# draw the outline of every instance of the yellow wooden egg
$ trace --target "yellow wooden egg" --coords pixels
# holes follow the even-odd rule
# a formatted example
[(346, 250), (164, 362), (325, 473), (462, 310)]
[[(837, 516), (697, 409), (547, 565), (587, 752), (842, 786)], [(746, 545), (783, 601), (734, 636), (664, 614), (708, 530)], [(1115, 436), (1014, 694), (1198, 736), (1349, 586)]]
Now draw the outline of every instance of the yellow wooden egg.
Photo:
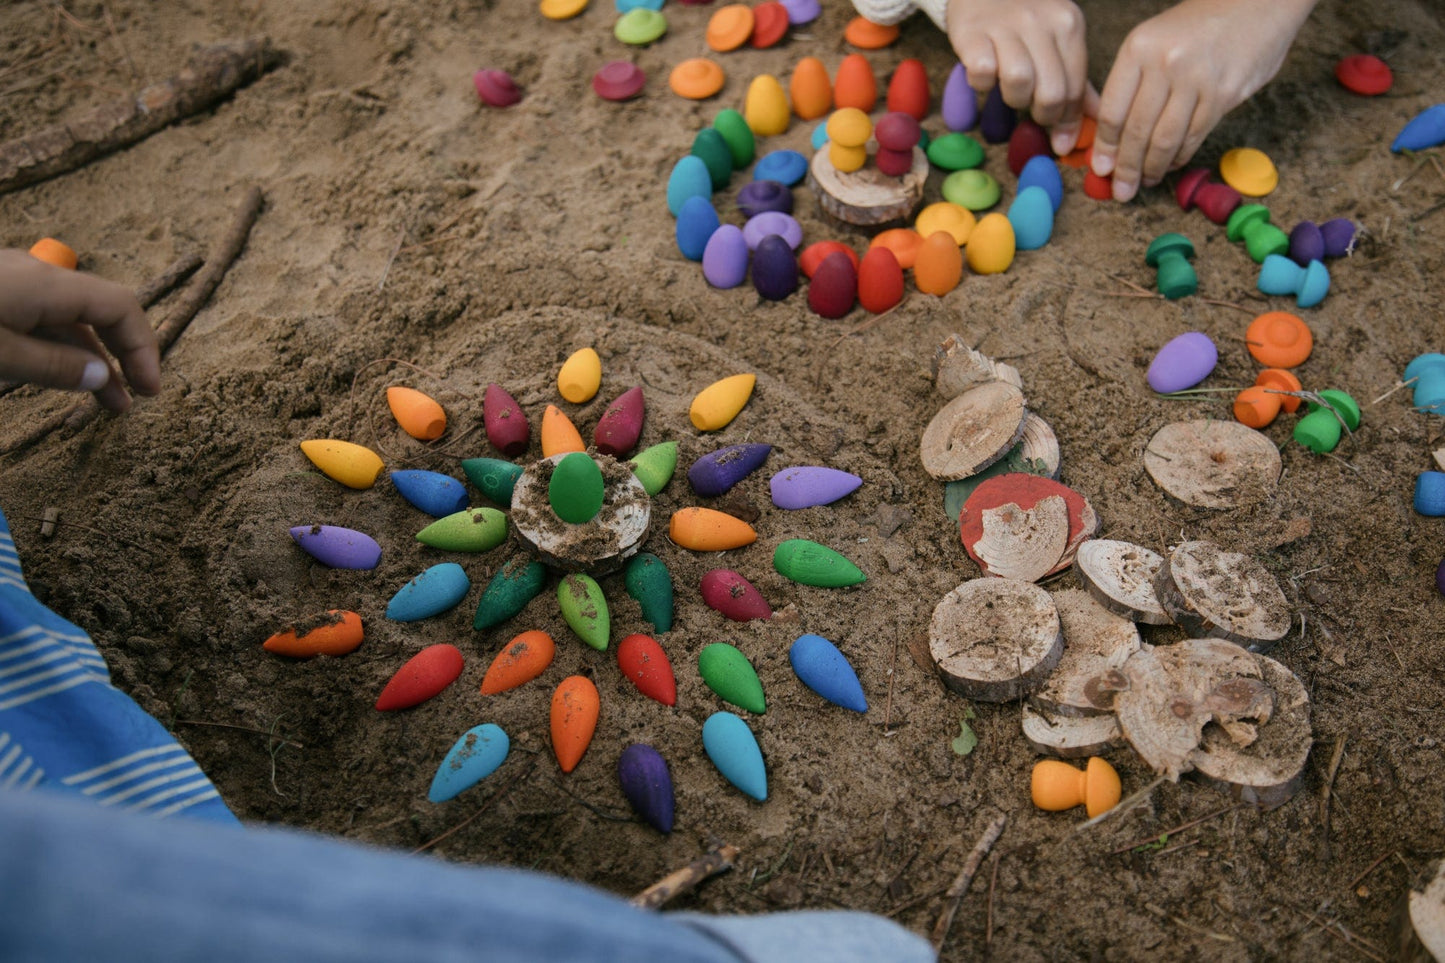
[(1005, 272), (1013, 261), (1016, 251), (1016, 241), (1013, 226), (1004, 214), (996, 212), (987, 214), (977, 222), (969, 236), (965, 251), (965, 258), (970, 269), (976, 274), (992, 274)]
[(574, 352), (564, 363), (559, 372), (557, 382), (559, 392), (564, 399), (573, 403), (583, 403), (592, 399), (599, 389), (602, 374), (601, 361), (596, 351), (589, 346)]
[(782, 134), (788, 129), (791, 113), (791, 109), (786, 92), (776, 77), (768, 74), (755, 76), (745, 97), (744, 117), (750, 129), (756, 136), (772, 136)]
[(353, 489), (371, 488), (384, 466), (381, 458), (373, 451), (363, 446), (338, 439), (314, 439), (301, 442), (300, 447), (308, 459), (321, 471), (329, 477)]
[(865, 164), (867, 160), (866, 148), (861, 146), (851, 147), (830, 142), (828, 146), (828, 158), (833, 167), (840, 172), (849, 173), (860, 170)]
[(704, 431), (718, 430), (730, 423), (741, 411), (749, 399), (756, 383), (756, 376), (752, 374), (738, 374), (718, 381), (701, 391), (694, 399), (690, 407), (690, 418), (695, 427)]
[(386, 394), (388, 405), (401, 428), (414, 438), (424, 441), (434, 440), (444, 433), (446, 426), (446, 415), (440, 404), (421, 391), (405, 386), (393, 386), (388, 388)]
[(1270, 158), (1263, 152), (1254, 148), (1245, 147), (1230, 150), (1220, 159), (1220, 173), (1223, 180), (1241, 194), (1250, 197), (1262, 197), (1273, 191), (1278, 183), (1278, 171)]
[(872, 133), (872, 124), (867, 114), (855, 107), (846, 107), (834, 111), (829, 117), (826, 127), (829, 143), (846, 147), (864, 147)]
[(569, 19), (579, 14), (587, 7), (589, 0), (541, 0), (539, 10), (544, 17), (553, 20), (562, 20)]
[(926, 239), (938, 231), (944, 231), (951, 235), (959, 246), (966, 244), (977, 222), (975, 215), (961, 205), (946, 201), (941, 201), (926, 206), (917, 215), (914, 226), (918, 233)]
[(544, 412), (541, 425), (541, 446), (544, 459), (555, 455), (573, 452), (585, 452), (586, 446), (578, 430), (565, 413), (553, 405), (548, 405)]

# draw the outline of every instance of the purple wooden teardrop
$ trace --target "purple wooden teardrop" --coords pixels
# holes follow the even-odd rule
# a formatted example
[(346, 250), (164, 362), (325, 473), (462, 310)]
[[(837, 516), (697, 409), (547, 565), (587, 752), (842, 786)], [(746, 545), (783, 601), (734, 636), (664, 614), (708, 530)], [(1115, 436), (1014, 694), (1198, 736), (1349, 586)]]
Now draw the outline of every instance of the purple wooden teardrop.
[(784, 469), (774, 474), (770, 482), (771, 498), (777, 507), (785, 509), (800, 509), (829, 504), (846, 496), (858, 488), (863, 480), (858, 476), (841, 470), (818, 466), (797, 466)]
[(368, 570), (376, 568), (380, 561), (381, 547), (374, 539), (364, 533), (347, 528), (317, 524), (291, 527), (290, 534), (299, 546), (319, 562), (333, 568), (359, 570)]
[(595, 433), (595, 446), (600, 453), (618, 458), (627, 457), (636, 446), (640, 437), (645, 415), (645, 405), (641, 386), (636, 386), (625, 392), (610, 404), (598, 422)]
[(675, 801), (673, 786), (666, 760), (652, 746), (635, 742), (622, 751), (618, 761), (618, 777), (624, 796), (643, 819), (662, 833), (670, 833), (674, 824)]
[(697, 494), (708, 497), (722, 495), (761, 466), (772, 449), (772, 445), (757, 443), (746, 443), (726, 447), (702, 456), (691, 467), (688, 472), (689, 481)]
[(945, 124), (950, 131), (966, 131), (974, 127), (978, 120), (977, 94), (968, 83), (966, 71), (962, 63), (957, 63), (951, 72), (945, 84), (941, 104), (941, 112)]
[(980, 130), (986, 142), (998, 144), (1008, 141), (1017, 123), (1017, 112), (1004, 102), (1000, 88), (996, 86), (990, 92), (986, 99), (980, 115)]

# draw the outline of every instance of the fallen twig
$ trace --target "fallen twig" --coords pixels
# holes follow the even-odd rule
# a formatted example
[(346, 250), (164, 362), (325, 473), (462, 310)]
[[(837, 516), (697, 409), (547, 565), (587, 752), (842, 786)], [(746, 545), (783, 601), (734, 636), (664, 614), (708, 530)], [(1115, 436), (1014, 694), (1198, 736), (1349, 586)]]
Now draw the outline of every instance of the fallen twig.
[(711, 850), (702, 857), (675, 871), (632, 897), (630, 903), (635, 906), (646, 909), (656, 909), (679, 894), (693, 888), (708, 878), (732, 868), (739, 854), (738, 848), (731, 845), (724, 845)]
[(280, 54), (263, 38), (252, 38), (201, 47), (187, 66), (171, 78), (98, 107), (68, 123), (58, 125), (0, 144), (0, 194), (79, 168), (93, 160), (138, 141), (183, 118), (198, 113), (269, 71), (280, 62)]
[(1000, 814), (990, 824), (977, 842), (945, 896), (946, 903), (932, 931), (931, 939), (935, 952), (940, 951), (962, 900), (979, 866), (1001, 834), (1008, 820), (1007, 814)]
[(499, 789), (471, 815), (461, 822), (411, 851), (412, 855), (418, 854), (427, 850), (438, 844), (482, 815), (495, 803), (509, 792), (515, 785), (532, 772), (535, 765), (535, 757), (528, 760), (526, 765), (513, 775), (511, 779)]
[(1232, 804), (1200, 817), (1163, 831), (1155, 836), (1141, 841), (1124, 846), (1112, 851), (1111, 855), (1120, 855), (1142, 847), (1153, 845), (1162, 837), (1172, 836), (1182, 831), (1238, 809), (1243, 808), (1243, 804)]
[(1321, 843), (1322, 854), (1328, 859), (1330, 842), (1329, 838), (1330, 827), (1332, 788), (1342, 759), (1346, 738), (1343, 734), (1337, 741), (1333, 750), (1325, 780), (1322, 786), (1320, 804), (1320, 821), (1322, 830)]
[(157, 276), (136, 290), (135, 295), (142, 308), (148, 309), (197, 270), (204, 263), (201, 256), (193, 252), (178, 259), (166, 268)]
[(1371, 862), (1371, 864), (1351, 881), (1347, 888), (1351, 891), (1355, 891), (1364, 879), (1385, 861), (1395, 854), (1396, 850), (1390, 850)]
[(173, 725), (188, 725), (225, 728), (265, 735), (270, 739), (282, 744), (303, 750), (304, 744), (277, 736), (274, 731), (243, 725), (204, 720), (187, 719), (185, 720), (176, 720)]

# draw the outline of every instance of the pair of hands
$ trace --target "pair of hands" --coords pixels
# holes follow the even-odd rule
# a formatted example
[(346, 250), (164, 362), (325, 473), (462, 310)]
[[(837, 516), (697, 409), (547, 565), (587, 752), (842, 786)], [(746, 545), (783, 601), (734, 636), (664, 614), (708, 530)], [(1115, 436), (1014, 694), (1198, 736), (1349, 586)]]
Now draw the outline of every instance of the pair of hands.
[[(155, 336), (135, 296), (125, 287), (90, 275), (47, 264), (20, 250), (0, 250), (0, 378), (50, 387), (94, 392), (101, 405), (120, 412), (131, 406), (126, 381), (139, 394), (154, 395), (160, 390), (159, 353)], [(116, 370), (105, 349), (119, 361), (121, 371)]]
[(949, 0), (946, 17), (948, 36), (975, 89), (986, 91), (997, 85), (1008, 105), (1029, 111), (1036, 122), (1050, 131), (1054, 153), (1061, 155), (1075, 147), (1083, 115), (1095, 116), (1097, 125), (1092, 151), (1092, 169), (1099, 176), (1113, 176), (1114, 199), (1127, 202), (1143, 186), (1153, 186), (1188, 161), (1224, 115), (1256, 92), (1275, 75), (1316, 0), (1185, 0), (1132, 29), (1121, 46), (1101, 93), (1088, 84), (1084, 15), (1072, 0)]

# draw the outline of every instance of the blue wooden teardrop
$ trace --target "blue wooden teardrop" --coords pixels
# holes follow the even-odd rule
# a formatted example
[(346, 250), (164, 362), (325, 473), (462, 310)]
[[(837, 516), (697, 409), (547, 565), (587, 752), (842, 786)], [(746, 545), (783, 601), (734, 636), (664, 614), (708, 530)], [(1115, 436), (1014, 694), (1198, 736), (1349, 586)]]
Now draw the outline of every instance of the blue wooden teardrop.
[(494, 772), (505, 760), (509, 752), (509, 737), (498, 725), (486, 723), (468, 730), (450, 749), (433, 778), (428, 795), (430, 802), (437, 803), (449, 800)]
[(712, 715), (705, 721), (702, 734), (705, 751), (720, 773), (733, 785), (748, 796), (760, 801), (766, 800), (767, 794), (766, 770), (761, 751), (751, 731), (741, 718), (730, 712), (720, 711)]
[(798, 638), (790, 649), (789, 658), (795, 672), (801, 681), (820, 696), (839, 706), (859, 712), (866, 712), (868, 707), (866, 698), (855, 671), (847, 659), (831, 641), (815, 634), (804, 634)]

